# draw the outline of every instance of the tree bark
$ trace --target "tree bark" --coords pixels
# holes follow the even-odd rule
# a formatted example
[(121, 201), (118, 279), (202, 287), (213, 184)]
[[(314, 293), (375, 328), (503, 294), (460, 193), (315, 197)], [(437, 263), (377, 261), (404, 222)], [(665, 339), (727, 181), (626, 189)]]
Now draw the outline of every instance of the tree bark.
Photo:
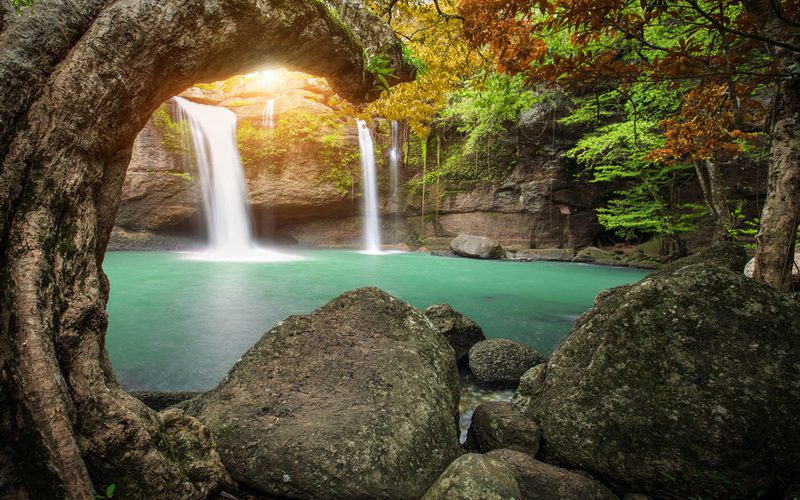
[(768, 190), (761, 217), (761, 226), (756, 238), (757, 246), (755, 257), (754, 278), (780, 289), (789, 290), (791, 283), (791, 275), (795, 249), (797, 227), (800, 222), (800, 135), (797, 130), (800, 125), (800, 82), (788, 81), (781, 84), (777, 93), (775, 105), (775, 120), (771, 133), (771, 155), (769, 171)]
[[(754, 261), (754, 278), (779, 289), (789, 290), (790, 286), (797, 227), (800, 214), (800, 138), (797, 131), (800, 126), (800, 80), (796, 77), (787, 77), (778, 83), (774, 101), (770, 134), (771, 140), (768, 191), (762, 211), (760, 228), (756, 238), (757, 246)], [(742, 4), (755, 18), (759, 33), (779, 42), (795, 45), (800, 37), (800, 30), (778, 16), (773, 4), (768, 0), (746, 0)], [(800, 55), (778, 46), (768, 46), (769, 50), (779, 69), (787, 74), (794, 73)]]
[[(18, 474), (33, 498), (92, 498), (92, 485), (116, 484), (119, 498), (201, 498), (230, 480), (214, 449), (212, 439), (199, 423), (181, 413), (157, 414), (126, 394), (117, 384), (104, 345), (109, 284), (101, 268), (135, 135), (158, 105), (190, 85), (252, 71), (267, 63), (325, 76), (342, 96), (361, 100), (375, 89), (372, 76), (364, 73), (363, 44), (316, 0), (40, 0), (0, 35), (0, 76), (5, 84), (0, 92), (0, 288), (0, 399), (9, 402), (0, 409), (0, 436), (12, 440)], [(410, 75), (397, 42), (376, 19), (370, 25), (352, 26), (373, 52), (388, 54), (401, 75)]]
[(731, 226), (731, 212), (728, 206), (725, 191), (723, 177), (719, 166), (716, 160), (706, 159), (705, 164), (708, 175), (710, 200), (714, 208), (715, 220), (714, 240), (717, 241), (725, 238), (728, 230)]

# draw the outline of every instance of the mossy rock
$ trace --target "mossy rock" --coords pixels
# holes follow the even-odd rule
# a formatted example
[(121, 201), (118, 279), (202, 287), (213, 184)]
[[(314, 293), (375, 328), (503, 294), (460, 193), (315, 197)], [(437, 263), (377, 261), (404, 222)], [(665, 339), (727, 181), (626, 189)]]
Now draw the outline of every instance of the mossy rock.
[(595, 471), (624, 491), (653, 492), (678, 496), (750, 498), (762, 490), (781, 489), (800, 474), (800, 427), (795, 424), (800, 408), (800, 304), (788, 295), (743, 276), (744, 252), (730, 245), (716, 247), (654, 273), (637, 284), (612, 289), (599, 295), (595, 307), (580, 317), (571, 333), (544, 364), (524, 374), (514, 399), (514, 406), (542, 426), (542, 454), (547, 460)]

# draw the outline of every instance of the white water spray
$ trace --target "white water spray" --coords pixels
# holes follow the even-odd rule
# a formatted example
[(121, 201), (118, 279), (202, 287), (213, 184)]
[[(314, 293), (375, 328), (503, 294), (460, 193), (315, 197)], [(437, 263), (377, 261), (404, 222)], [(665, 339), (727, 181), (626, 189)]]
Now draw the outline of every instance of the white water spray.
[(179, 97), (174, 97), (181, 118), (188, 121), (197, 162), (209, 236), (209, 251), (195, 257), (211, 260), (238, 260), (242, 261), (291, 260), (295, 257), (260, 249), (254, 242), (250, 212), (247, 200), (248, 194), (236, 141), (237, 123), (236, 114), (225, 108), (198, 104)]
[(262, 128), (269, 129), (273, 129), (275, 125), (274, 120), (274, 107), (276, 99), (277, 98), (273, 98), (268, 100), (266, 105), (262, 113)]
[(378, 208), (377, 181), (373, 140), (369, 129), (364, 121), (357, 119), (361, 163), (363, 179), (364, 213), (364, 252), (374, 254), (381, 253), (380, 246), (380, 230)]

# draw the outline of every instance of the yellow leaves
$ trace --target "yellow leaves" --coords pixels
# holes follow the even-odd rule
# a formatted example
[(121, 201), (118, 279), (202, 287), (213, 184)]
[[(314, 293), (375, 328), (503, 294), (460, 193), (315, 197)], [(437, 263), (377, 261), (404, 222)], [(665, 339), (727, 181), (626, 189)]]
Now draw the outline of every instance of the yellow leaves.
[(446, 20), (437, 14), (434, 4), (407, 0), (396, 3), (391, 24), (415, 58), (423, 63), (425, 70), (414, 82), (404, 83), (393, 87), (390, 94), (385, 91), (381, 98), (373, 103), (362, 113), (362, 117), (376, 116), (392, 120), (407, 120), (413, 133), (419, 137), (428, 136), (433, 119), (447, 104), (446, 95), (458, 89), (463, 78), (472, 74), (485, 64), (478, 52), (470, 47), (463, 35), (461, 23), (454, 20)]

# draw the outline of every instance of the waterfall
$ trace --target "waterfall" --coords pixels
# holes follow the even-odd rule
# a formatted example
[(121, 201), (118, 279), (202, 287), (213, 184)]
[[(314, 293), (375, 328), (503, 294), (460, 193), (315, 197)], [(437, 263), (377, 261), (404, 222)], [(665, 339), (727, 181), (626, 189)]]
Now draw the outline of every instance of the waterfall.
[(210, 255), (216, 258), (227, 259), (235, 259), (244, 258), (257, 249), (253, 241), (252, 228), (247, 200), (247, 191), (236, 142), (237, 120), (236, 115), (226, 108), (197, 104), (179, 97), (173, 98), (180, 112), (188, 121), (197, 162), (210, 241)]
[(391, 120), (391, 146), (389, 152), (390, 184), (390, 193), (391, 209), (394, 214), (393, 219), (395, 242), (399, 241), (400, 215), (399, 180), (399, 165), (400, 161), (399, 140), (399, 123), (395, 120)]
[(378, 206), (376, 168), (373, 141), (370, 131), (364, 121), (357, 119), (361, 163), (363, 176), (364, 220), (364, 251), (368, 253), (381, 253), (380, 246), (380, 231)]
[(275, 127), (274, 120), (274, 107), (276, 98), (271, 98), (273, 99), (268, 100), (266, 105), (262, 113), (262, 128), (271, 129)]

